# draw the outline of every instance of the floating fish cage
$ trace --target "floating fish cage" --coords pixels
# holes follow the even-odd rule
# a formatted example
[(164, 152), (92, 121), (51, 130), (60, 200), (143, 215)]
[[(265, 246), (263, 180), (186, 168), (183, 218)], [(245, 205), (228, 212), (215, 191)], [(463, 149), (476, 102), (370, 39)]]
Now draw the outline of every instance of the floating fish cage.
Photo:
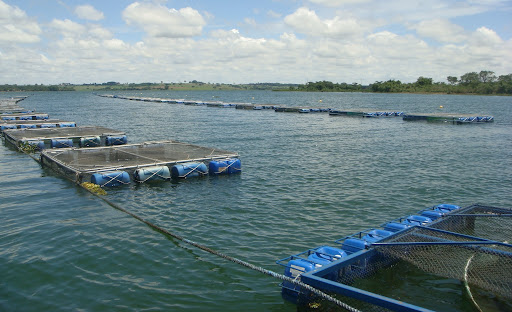
[(330, 110), (328, 115), (335, 116), (340, 116), (363, 117), (370, 118), (387, 117), (396, 117), (403, 116), (405, 112), (397, 111), (382, 111), (362, 110)]
[[(421, 211), (414, 215), (396, 219), (382, 225), (377, 229), (369, 229), (335, 241), (337, 247), (321, 246), (277, 261), (284, 269), (285, 275), (319, 289), (356, 308), (365, 311), (458, 311), (461, 304), (480, 306), (478, 309), (512, 310), (512, 247), (510, 243), (512, 238), (512, 209), (493, 207), (476, 204), (465, 208), (443, 204)], [(298, 304), (317, 308), (322, 305), (330, 305), (293, 283), (286, 281), (281, 284), (283, 297)], [(446, 299), (449, 295), (457, 299)], [(456, 285), (449, 292), (450, 285)]]
[(25, 113), (5, 113), (0, 115), (0, 120), (44, 120), (49, 119), (49, 115), (48, 114), (38, 113), (27, 112)]
[(69, 178), (79, 183), (90, 182), (103, 186), (116, 186), (130, 183), (132, 179), (136, 182), (144, 182), (156, 180), (182, 179), (207, 175), (232, 174), (241, 172), (241, 164), (237, 153), (213, 148), (199, 146), (175, 141), (161, 141), (136, 144), (101, 147), (60, 149), (44, 150), (41, 154), (41, 163), (63, 174)]
[(25, 129), (9, 130), (4, 130), (3, 134), (7, 142), (17, 146), (24, 143), (32, 145), (36, 145), (38, 149), (55, 148), (86, 147), (91, 147), (127, 144), (127, 138), (125, 133), (104, 127), (90, 126), (76, 127), (75, 122), (59, 122), (57, 129), (51, 126), (54, 124), (44, 124), (39, 128), (33, 129), (29, 128)]
[(64, 121), (56, 119), (48, 119), (44, 120), (0, 120), (0, 132), (7, 130), (17, 129), (36, 128), (56, 128), (61, 127), (61, 122), (65, 126), (71, 123), (68, 121)]
[(403, 114), (403, 120), (408, 121), (417, 121), (438, 122), (442, 122), (456, 124), (484, 123), (494, 122), (494, 117), (492, 116), (479, 115), (469, 114), (464, 114), (442, 113), (437, 113), (433, 114)]

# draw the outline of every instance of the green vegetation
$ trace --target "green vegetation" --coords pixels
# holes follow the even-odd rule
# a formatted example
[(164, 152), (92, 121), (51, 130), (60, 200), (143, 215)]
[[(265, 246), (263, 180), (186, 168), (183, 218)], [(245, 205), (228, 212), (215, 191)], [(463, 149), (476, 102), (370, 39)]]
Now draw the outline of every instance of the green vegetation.
[(67, 86), (61, 85), (37, 85), (39, 84), (33, 85), (19, 85), (13, 84), (15, 85), (0, 85), (0, 92), (5, 92), (18, 91), (25, 92), (32, 91), (30, 92), (37, 91), (74, 91), (74, 88), (70, 86), (66, 85)]
[(290, 88), (291, 91), (342, 92), (352, 92), (356, 91), (365, 92), (394, 93), (435, 93), (458, 94), (479, 94), (512, 95), (512, 74), (504, 75), (497, 77), (493, 71), (481, 71), (480, 73), (474, 72), (464, 74), (459, 78), (452, 76), (447, 77), (448, 84), (443, 82), (434, 82), (433, 79), (421, 76), (413, 83), (403, 83), (398, 80), (378, 81), (368, 86), (363, 86), (356, 83), (350, 84), (342, 83), (338, 84), (327, 81), (314, 82), (310, 82), (304, 85), (300, 85), (296, 88)]
[(328, 81), (309, 82), (304, 84), (259, 83), (245, 84), (234, 84), (206, 83), (194, 80), (188, 82), (168, 83), (127, 83), (123, 84), (113, 81), (100, 84), (91, 84), (73, 85), (68, 83), (59, 85), (0, 85), (0, 91), (109, 91), (138, 90), (227, 90), (262, 90), (285, 91), (326, 92), (367, 92), (390, 93), (431, 93), (464, 94), (512, 95), (512, 74), (496, 76), (493, 71), (480, 71), (480, 73), (474, 72), (466, 73), (459, 78), (452, 76), (447, 77), (447, 82), (434, 82), (432, 78), (420, 76), (414, 83), (403, 83), (398, 80), (378, 81), (367, 86), (356, 83), (335, 83)]
[(90, 84), (74, 85), (70, 84), (52, 85), (47, 86), (43, 85), (0, 85), (0, 92), (5, 91), (20, 91), (24, 92), (31, 91), (113, 91), (136, 90), (183, 90), (187, 91), (192, 90), (274, 90), (287, 90), (291, 87), (297, 87), (297, 84), (263, 83), (241, 84), (206, 83), (194, 80), (189, 82), (171, 83), (148, 83), (129, 83), (123, 84), (116, 82), (110, 82), (99, 84)]

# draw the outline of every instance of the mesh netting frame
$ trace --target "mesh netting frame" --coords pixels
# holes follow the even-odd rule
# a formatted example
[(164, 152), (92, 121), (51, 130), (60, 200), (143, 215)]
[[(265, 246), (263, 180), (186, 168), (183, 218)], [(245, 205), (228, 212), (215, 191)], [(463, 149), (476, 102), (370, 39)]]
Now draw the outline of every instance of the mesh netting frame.
[[(306, 273), (301, 276), (302, 281), (314, 287), (330, 292), (359, 300), (369, 305), (371, 311), (379, 311), (383, 308), (395, 311), (429, 311), (424, 308), (406, 303), (350, 286), (354, 278), (364, 278), (371, 275), (376, 271), (396, 261), (404, 261), (399, 257), (384, 257), (377, 244), (369, 249), (353, 254), (341, 261), (332, 263), (321, 268), (320, 270)], [(500, 239), (506, 238), (505, 243), (487, 238), (478, 237), (457, 233), (466, 226), (475, 226), (475, 220), (482, 219), (493, 219), (497, 217), (504, 217), (508, 220), (512, 220), (512, 209), (475, 204), (446, 215), (427, 226), (412, 227), (394, 234), (378, 243), (386, 244), (408, 235), (412, 232), (422, 228), (428, 231), (435, 231), (460, 238), (459, 244), (450, 244), (458, 248), (470, 251), (472, 256), (476, 251), (483, 250), (490, 254), (494, 254), (506, 260), (510, 269), (506, 272), (512, 272), (512, 262), (508, 260), (512, 258), (512, 245), (508, 244), (510, 232), (503, 226), (503, 235)], [(497, 279), (505, 279), (504, 291), (497, 293), (504, 298), (508, 298), (512, 293), (508, 291), (512, 286), (512, 277), (503, 276), (502, 271), (497, 269), (496, 274)], [(471, 284), (472, 269), (468, 265), (478, 261), (468, 255), (465, 269), (467, 274), (465, 282)], [(366, 261), (368, 263), (377, 263), (373, 269), (356, 272), (361, 263)], [(324, 277), (336, 272), (340, 275), (337, 281), (330, 280)], [(357, 276), (345, 276), (347, 271)], [(454, 232), (439, 229), (452, 229)], [(476, 283), (481, 287), (487, 286)], [(432, 244), (438, 246), (441, 244)]]

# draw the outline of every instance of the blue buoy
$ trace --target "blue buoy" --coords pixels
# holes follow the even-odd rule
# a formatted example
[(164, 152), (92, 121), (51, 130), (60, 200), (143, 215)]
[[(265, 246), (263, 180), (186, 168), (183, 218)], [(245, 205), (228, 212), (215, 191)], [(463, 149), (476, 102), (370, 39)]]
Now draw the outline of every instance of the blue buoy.
[(393, 222), (389, 222), (384, 226), (384, 230), (392, 232), (398, 232), (402, 230), (407, 229), (409, 226), (405, 224), (401, 223)]
[(186, 178), (190, 177), (203, 176), (208, 174), (208, 170), (205, 164), (203, 163), (197, 163), (191, 162), (189, 163), (185, 163), (177, 165), (174, 165), (171, 170), (171, 174), (173, 178)]
[(232, 158), (234, 159), (214, 160), (209, 163), (209, 173), (212, 174), (216, 175), (221, 174), (229, 174), (240, 173), (241, 171), (241, 163), (240, 159), (236, 158)]
[(402, 223), (404, 224), (413, 226), (414, 225), (424, 225), (433, 221), (429, 218), (424, 216), (412, 215), (403, 220)]
[(434, 207), (435, 212), (436, 211), (438, 211), (446, 213), (450, 212), (454, 210), (460, 209), (460, 206), (448, 204), (441, 204)]
[[(307, 272), (314, 270), (318, 267), (321, 267), (321, 265), (317, 265), (310, 261), (303, 259), (291, 259), (287, 264), (285, 268), (284, 275), (290, 278), (300, 280), (299, 276)], [(289, 290), (287, 291), (298, 292), (301, 288), (290, 282), (284, 281), (282, 285), (283, 291)]]
[(14, 129), (17, 129), (17, 126), (15, 125), (3, 125), (1, 127), (0, 125), (0, 129), (3, 131), (4, 130)]
[(21, 116), (20, 115), (19, 120), (26, 120), (24, 121), (28, 120), (32, 120), (33, 119), (32, 116)]
[(375, 229), (370, 231), (361, 239), (371, 243), (379, 241), (392, 234), (393, 234), (393, 232), (385, 230)]
[(308, 259), (316, 262), (322, 264), (327, 264), (331, 262), (335, 261), (347, 256), (346, 252), (341, 249), (328, 246), (322, 246), (318, 248), (309, 256), (308, 255)]
[(368, 244), (365, 240), (354, 238), (348, 238), (343, 242), (342, 247), (341, 249), (348, 253), (349, 254), (357, 252), (363, 250), (367, 248)]
[(73, 141), (70, 139), (51, 139), (51, 148), (66, 148), (73, 147)]
[(44, 120), (49, 119), (49, 115), (47, 114), (41, 114), (39, 115), (35, 115), (35, 118), (33, 119), (38, 120)]
[(170, 171), (168, 167), (166, 166), (152, 166), (154, 167), (149, 167), (136, 169), (134, 173), (134, 177), (135, 181), (139, 182), (143, 182), (159, 180), (169, 180), (171, 177)]
[(20, 127), (20, 129), (29, 129), (38, 127), (36, 125), (36, 124), (21, 124)]
[(2, 116), (2, 120), (16, 120), (16, 117), (10, 116)]
[(55, 124), (42, 124), (41, 123), (40, 128), (55, 128), (58, 126)]
[(80, 138), (79, 146), (83, 148), (84, 147), (97, 147), (101, 145), (101, 141), (99, 136), (96, 136), (92, 137), (86, 137)]
[(443, 216), (444, 214), (443, 212), (431, 210), (426, 210), (421, 212), (421, 216), (427, 217), (433, 220), (435, 220)]
[(76, 127), (76, 123), (72, 122), (61, 122), (60, 124), (59, 122), (59, 127), (63, 128), (64, 127)]
[(91, 176), (91, 183), (99, 185), (102, 187), (113, 187), (130, 183), (130, 177), (128, 173), (124, 171), (111, 171), (113, 172), (96, 173)]
[(106, 145), (109, 146), (118, 145), (122, 145), (127, 144), (127, 136), (125, 135), (121, 136), (107, 136), (106, 139)]

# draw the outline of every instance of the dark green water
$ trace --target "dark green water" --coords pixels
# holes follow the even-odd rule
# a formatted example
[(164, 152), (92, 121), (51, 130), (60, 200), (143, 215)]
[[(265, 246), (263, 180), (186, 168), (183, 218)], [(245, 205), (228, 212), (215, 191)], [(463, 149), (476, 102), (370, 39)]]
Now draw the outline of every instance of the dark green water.
[[(405, 122), (399, 118), (375, 119), (336, 117), (320, 114), (281, 113), (140, 102), (98, 97), (90, 93), (35, 93), (19, 105), (48, 113), (52, 117), (76, 122), (80, 125), (98, 125), (126, 131), (131, 142), (171, 139), (240, 152), (243, 172), (240, 176), (200, 179), (153, 185), (136, 185), (110, 190), (107, 198), (162, 227), (232, 256), (281, 273), (275, 260), (340, 238), (439, 203), (450, 203), (466, 206), (475, 202), (510, 208), (512, 200), (512, 97), (449, 96), (445, 95), (402, 95), (265, 92), (128, 92), (124, 95), (265, 103), (304, 106), (320, 105), (333, 108), (370, 108), (411, 112), (440, 112), (467, 112), (494, 115), (496, 120), (493, 124), (463, 125)], [(293, 311), (297, 307), (282, 300), (278, 281), (170, 239), (111, 207), (23, 155), (1, 144), (0, 149), (0, 311), (123, 311), (169, 311), (192, 310), (221, 311)], [(390, 285), (400, 291), (401, 284)]]

